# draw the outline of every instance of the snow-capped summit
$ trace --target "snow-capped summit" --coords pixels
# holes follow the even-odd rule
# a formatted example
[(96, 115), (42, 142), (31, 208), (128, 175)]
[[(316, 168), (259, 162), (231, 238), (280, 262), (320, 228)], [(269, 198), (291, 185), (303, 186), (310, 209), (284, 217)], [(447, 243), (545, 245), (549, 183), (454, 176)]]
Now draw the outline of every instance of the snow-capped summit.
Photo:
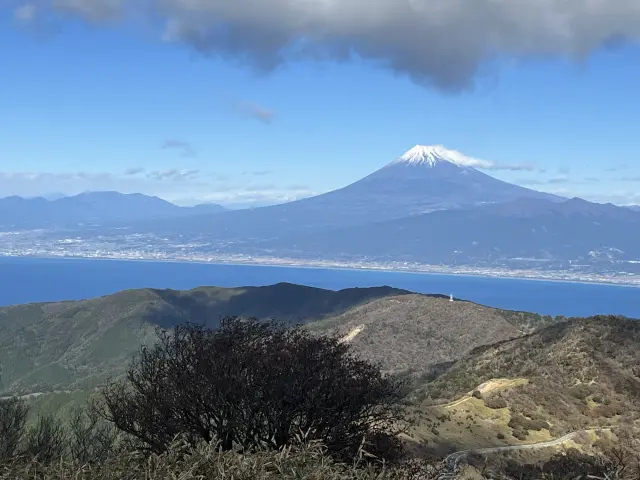
[(388, 166), (401, 164), (406, 165), (434, 167), (440, 163), (445, 162), (451, 163), (461, 167), (467, 167), (490, 168), (494, 163), (470, 157), (469, 157), (455, 150), (448, 149), (442, 145), (432, 145), (428, 146), (416, 145), (390, 164)]
[(426, 165), (431, 167), (442, 161), (452, 161), (453, 156), (448, 153), (452, 152), (441, 145), (425, 146), (420, 145), (416, 145), (393, 162), (393, 164), (402, 163), (417, 165)]

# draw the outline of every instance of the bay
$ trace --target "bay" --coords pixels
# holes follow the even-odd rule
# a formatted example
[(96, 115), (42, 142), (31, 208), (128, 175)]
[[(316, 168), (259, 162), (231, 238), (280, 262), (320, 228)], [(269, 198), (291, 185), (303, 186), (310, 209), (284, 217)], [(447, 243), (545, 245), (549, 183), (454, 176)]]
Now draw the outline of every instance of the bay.
[(287, 282), (331, 289), (388, 285), (421, 293), (440, 293), (494, 307), (535, 312), (546, 315), (585, 316), (600, 314), (614, 314), (640, 318), (640, 288), (610, 285), (541, 281), (471, 276), (409, 273), (400, 272), (236, 265), (79, 259), (50, 259), (7, 257), (0, 259), (0, 306), (23, 303), (82, 299), (105, 295), (132, 288), (159, 288), (188, 289), (204, 285), (228, 287), (272, 284), (280, 282)]

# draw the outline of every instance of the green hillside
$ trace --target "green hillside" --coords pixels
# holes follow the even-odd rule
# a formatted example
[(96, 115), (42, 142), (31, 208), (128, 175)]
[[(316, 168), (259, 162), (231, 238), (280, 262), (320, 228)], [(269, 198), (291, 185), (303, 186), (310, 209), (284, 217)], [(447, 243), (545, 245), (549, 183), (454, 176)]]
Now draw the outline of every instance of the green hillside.
[(201, 287), (186, 291), (146, 289), (129, 290), (91, 300), (19, 305), (0, 309), (0, 395), (91, 389), (111, 376), (120, 374), (140, 346), (155, 341), (156, 327), (169, 328), (184, 322), (203, 323), (214, 328), (224, 316), (271, 318), (294, 324), (306, 324), (319, 333), (337, 330), (346, 334), (362, 324), (365, 330), (352, 339), (355, 348), (366, 357), (382, 364), (389, 371), (422, 373), (434, 363), (455, 361), (477, 346), (519, 336), (546, 322), (539, 315), (495, 309), (463, 301), (451, 302), (441, 295), (419, 295), (390, 287), (356, 288), (334, 291), (285, 283), (270, 286), (233, 288)]
[(202, 287), (187, 291), (145, 289), (124, 291), (113, 295), (82, 301), (20, 305), (0, 309), (0, 364), (2, 368), (0, 394), (43, 392), (76, 388), (87, 389), (122, 371), (128, 361), (141, 345), (154, 341), (156, 327), (170, 328), (182, 322), (195, 322), (215, 326), (222, 317), (232, 315), (262, 318), (273, 318), (290, 323), (305, 323), (341, 313), (364, 302), (381, 297), (403, 295), (409, 292), (388, 287), (348, 289), (337, 291), (281, 283), (272, 286), (233, 288)]

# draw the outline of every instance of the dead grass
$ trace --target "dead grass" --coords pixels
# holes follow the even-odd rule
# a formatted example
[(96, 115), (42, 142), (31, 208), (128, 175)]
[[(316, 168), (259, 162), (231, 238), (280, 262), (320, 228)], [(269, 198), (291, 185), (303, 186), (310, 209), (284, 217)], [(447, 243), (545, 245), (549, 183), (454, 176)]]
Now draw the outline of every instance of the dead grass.
[(373, 300), (334, 317), (307, 325), (310, 330), (321, 334), (337, 331), (341, 335), (347, 337), (354, 348), (365, 359), (380, 363), (384, 370), (395, 373), (412, 372), (418, 377), (426, 372), (435, 364), (457, 360), (476, 347), (521, 336), (522, 332), (508, 321), (498, 310), (467, 302), (451, 302), (447, 299), (418, 295), (402, 295)]
[(436, 478), (441, 470), (440, 466), (417, 462), (410, 462), (394, 467), (362, 463), (365, 457), (364, 453), (350, 465), (335, 463), (318, 443), (302, 443), (296, 447), (284, 449), (278, 452), (259, 452), (247, 454), (220, 451), (215, 444), (204, 444), (194, 450), (190, 450), (185, 443), (176, 442), (166, 454), (148, 456), (138, 453), (124, 453), (99, 464), (80, 464), (76, 462), (64, 461), (42, 464), (36, 461), (15, 461), (10, 464), (0, 465), (0, 480), (69, 480), (164, 480), (168, 479), (181, 480), (366, 480), (428, 480)]
[(483, 395), (519, 387), (528, 383), (527, 379), (519, 378), (515, 379), (501, 378), (487, 381), (457, 400), (446, 404), (429, 406), (420, 404), (414, 411), (417, 419), (417, 423), (412, 433), (417, 441), (426, 443), (435, 447), (439, 445), (454, 445), (459, 450), (499, 446), (516, 445), (553, 439), (547, 430), (546, 433), (539, 432), (526, 442), (521, 441), (512, 435), (512, 430), (509, 426), (511, 419), (511, 413), (508, 408), (494, 409), (487, 406), (484, 398), (476, 398), (472, 393), (478, 391)]

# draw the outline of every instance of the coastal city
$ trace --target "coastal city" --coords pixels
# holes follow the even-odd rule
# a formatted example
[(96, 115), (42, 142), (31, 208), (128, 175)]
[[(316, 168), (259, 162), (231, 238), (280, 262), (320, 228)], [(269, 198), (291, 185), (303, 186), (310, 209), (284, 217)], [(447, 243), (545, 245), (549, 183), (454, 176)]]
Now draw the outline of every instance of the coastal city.
[(387, 271), (433, 274), (449, 274), (554, 281), (596, 283), (635, 286), (640, 286), (639, 262), (620, 262), (611, 264), (609, 270), (597, 270), (591, 265), (573, 265), (573, 269), (565, 268), (541, 267), (540, 263), (523, 259), (513, 259), (513, 263), (525, 264), (530, 263), (536, 266), (517, 267), (501, 265), (435, 265), (417, 262), (351, 258), (300, 258), (282, 256), (272, 256), (259, 252), (235, 252), (229, 248), (223, 248), (204, 242), (191, 242), (177, 243), (169, 239), (150, 234), (133, 234), (114, 237), (104, 236), (67, 236), (62, 232), (56, 233), (44, 230), (0, 232), (0, 256), (11, 257), (101, 259), (140, 261), (191, 262), (201, 263), (250, 265)]

